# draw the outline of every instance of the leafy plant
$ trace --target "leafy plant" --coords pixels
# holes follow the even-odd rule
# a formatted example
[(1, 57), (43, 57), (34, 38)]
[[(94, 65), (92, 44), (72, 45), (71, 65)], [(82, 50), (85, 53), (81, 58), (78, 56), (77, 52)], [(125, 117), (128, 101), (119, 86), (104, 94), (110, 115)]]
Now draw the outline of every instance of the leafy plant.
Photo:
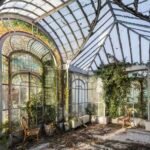
[(26, 109), (29, 120), (29, 125), (36, 125), (37, 122), (41, 122), (40, 121), (36, 119), (40, 118), (38, 115), (38, 111), (42, 111), (42, 102), (41, 104), (42, 100), (41, 93), (37, 93), (39, 94), (34, 95), (33, 94), (28, 102), (26, 102), (26, 108), (24, 109)]
[(88, 103), (87, 108), (86, 106), (85, 110), (88, 115), (96, 115), (96, 105), (91, 103)]
[(98, 69), (97, 75), (101, 77), (103, 82), (104, 93), (104, 97), (106, 104), (106, 115), (107, 115), (113, 118), (119, 116), (119, 107), (121, 111), (122, 110), (127, 101), (127, 96), (130, 90), (130, 83), (131, 81), (127, 74), (125, 72), (125, 64), (121, 63), (113, 63), (115, 64), (111, 64), (99, 70)]
[(46, 105), (45, 107), (44, 120), (44, 121), (46, 124), (53, 123), (56, 121), (56, 107), (53, 105)]

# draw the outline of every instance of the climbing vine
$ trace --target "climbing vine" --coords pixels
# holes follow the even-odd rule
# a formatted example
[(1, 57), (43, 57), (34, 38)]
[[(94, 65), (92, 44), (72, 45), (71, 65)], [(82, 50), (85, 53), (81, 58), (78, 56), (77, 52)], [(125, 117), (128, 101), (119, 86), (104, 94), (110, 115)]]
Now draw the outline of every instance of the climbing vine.
[(98, 70), (97, 75), (101, 77), (103, 82), (104, 93), (104, 97), (106, 104), (106, 114), (111, 117), (113, 118), (118, 116), (122, 113), (124, 108), (123, 106), (126, 104), (127, 100), (127, 96), (130, 90), (130, 87), (131, 81), (127, 74), (125, 72), (125, 65), (121, 63), (116, 64), (115, 62), (115, 64), (111, 64), (107, 66), (103, 67), (103, 68)]

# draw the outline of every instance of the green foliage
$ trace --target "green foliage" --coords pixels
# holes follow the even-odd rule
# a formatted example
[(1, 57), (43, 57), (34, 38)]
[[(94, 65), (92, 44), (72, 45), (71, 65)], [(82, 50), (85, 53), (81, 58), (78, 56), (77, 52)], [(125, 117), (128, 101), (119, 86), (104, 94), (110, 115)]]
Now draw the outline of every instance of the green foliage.
[(0, 124), (0, 133), (2, 133), (0, 137), (0, 144), (2, 145), (6, 145), (6, 144), (8, 140), (8, 121), (2, 124)]
[(41, 117), (41, 113), (39, 117), (38, 115), (38, 111), (39, 111), (41, 110), (42, 112), (42, 95), (43, 94), (39, 93), (35, 95), (33, 95), (30, 97), (30, 101), (26, 102), (26, 109), (25, 107), (29, 120), (29, 122), (32, 127), (33, 124), (33, 126), (37, 124), (35, 123), (40, 121), (38, 120), (37, 119)]
[(104, 97), (106, 104), (106, 115), (107, 115), (113, 118), (119, 116), (119, 107), (122, 111), (123, 106), (126, 104), (127, 100), (127, 96), (130, 90), (130, 83), (131, 81), (128, 76), (125, 72), (125, 65), (121, 63), (118, 64), (114, 63), (116, 64), (112, 64), (101, 69), (97, 72), (97, 75), (101, 77), (103, 81), (104, 91)]
[(45, 108), (44, 117), (44, 121), (46, 124), (53, 123), (56, 121), (56, 107), (53, 105), (46, 105)]
[(32, 25), (24, 21), (20, 20), (13, 20), (12, 23), (15, 27), (19, 27), (20, 26), (30, 31), (31, 31), (31, 29), (34, 34), (38, 34), (38, 35), (43, 37), (47, 40), (49, 41), (49, 37), (45, 35), (45, 34), (38, 30), (36, 26), (32, 26)]
[(87, 108), (86, 106), (85, 110), (88, 115), (96, 115), (96, 105), (94, 104), (88, 103)]

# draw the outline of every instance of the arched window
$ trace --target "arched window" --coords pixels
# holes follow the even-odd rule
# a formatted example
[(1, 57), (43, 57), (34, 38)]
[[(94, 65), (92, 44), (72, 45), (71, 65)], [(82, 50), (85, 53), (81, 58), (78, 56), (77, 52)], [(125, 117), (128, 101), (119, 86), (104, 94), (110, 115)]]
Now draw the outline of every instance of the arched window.
[(87, 107), (87, 83), (86, 84), (83, 80), (77, 79), (73, 81), (72, 84), (72, 95), (71, 93), (72, 97), (71, 110), (72, 114), (76, 115), (77, 116), (81, 116), (86, 114), (85, 108)]

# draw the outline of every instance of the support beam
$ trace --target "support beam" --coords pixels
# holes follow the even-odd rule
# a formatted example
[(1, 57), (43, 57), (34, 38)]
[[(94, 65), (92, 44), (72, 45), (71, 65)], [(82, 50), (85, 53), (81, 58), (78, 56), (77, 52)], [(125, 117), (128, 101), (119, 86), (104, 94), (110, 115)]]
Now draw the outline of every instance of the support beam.
[(128, 67), (127, 66), (126, 71), (129, 72), (142, 71), (147, 70), (147, 66), (145, 65), (134, 65), (130, 67)]
[(69, 71), (79, 73), (85, 75), (89, 75), (89, 72), (81, 69), (72, 65), (71, 66), (70, 64)]
[(34, 23), (36, 23), (45, 18), (48, 16), (49, 16), (54, 13), (67, 6), (77, 0), (67, 0), (69, 1), (65, 2), (57, 7), (52, 9), (52, 10), (49, 11), (45, 13), (39, 17), (34, 20)]

